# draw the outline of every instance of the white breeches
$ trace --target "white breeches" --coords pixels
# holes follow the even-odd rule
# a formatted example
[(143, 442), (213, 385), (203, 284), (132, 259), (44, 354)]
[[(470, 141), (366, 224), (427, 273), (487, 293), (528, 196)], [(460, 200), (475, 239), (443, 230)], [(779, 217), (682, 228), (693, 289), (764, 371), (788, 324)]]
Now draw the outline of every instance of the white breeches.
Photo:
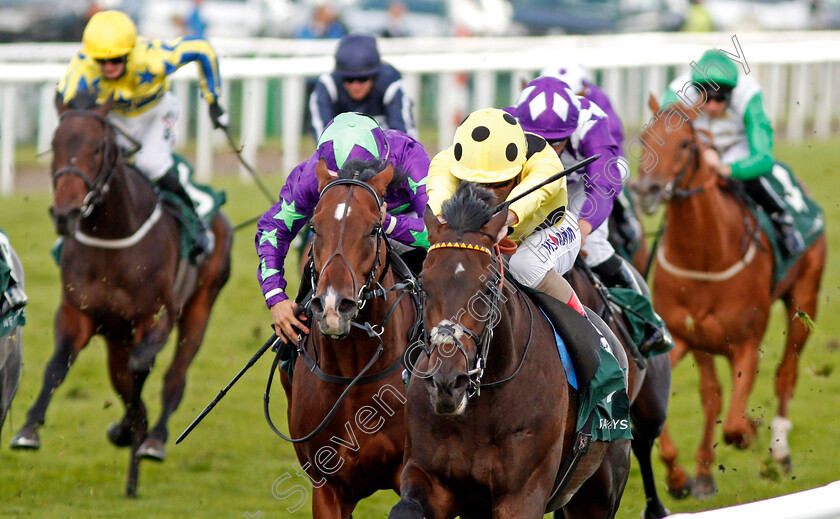
[(531, 234), (523, 240), (509, 260), (509, 269), (515, 279), (526, 286), (535, 287), (551, 269), (561, 274), (568, 272), (573, 266), (580, 249), (581, 237), (576, 218), (568, 213), (561, 224), (536, 231)]
[(585, 264), (590, 267), (594, 267), (602, 263), (611, 257), (616, 252), (608, 240), (608, 236), (609, 232), (608, 225), (609, 220), (607, 218), (599, 227), (595, 229), (587, 236), (581, 249), (584, 259)]
[[(134, 165), (153, 182), (163, 177), (173, 164), (172, 154), (175, 142), (175, 124), (180, 114), (180, 108), (176, 98), (171, 92), (167, 92), (155, 106), (138, 115), (129, 117), (113, 113), (108, 116), (114, 125), (140, 143), (142, 147), (134, 156)], [(118, 133), (118, 144), (124, 148), (131, 149), (134, 145), (124, 136)]]

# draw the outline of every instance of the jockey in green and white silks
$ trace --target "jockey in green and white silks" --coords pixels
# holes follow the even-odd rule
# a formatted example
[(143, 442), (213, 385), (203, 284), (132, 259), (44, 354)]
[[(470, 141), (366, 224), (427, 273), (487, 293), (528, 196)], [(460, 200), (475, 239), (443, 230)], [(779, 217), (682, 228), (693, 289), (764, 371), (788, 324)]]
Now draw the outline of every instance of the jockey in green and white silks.
[(712, 136), (714, 149), (704, 150), (704, 158), (723, 176), (729, 176), (742, 182), (748, 194), (768, 213), (780, 237), (780, 244), (785, 255), (794, 256), (803, 250), (804, 245), (802, 237), (794, 226), (792, 217), (786, 212), (784, 204), (774, 192), (764, 177), (771, 173), (774, 166), (772, 125), (765, 111), (761, 87), (755, 79), (746, 74), (740, 74), (735, 63), (721, 53), (711, 50), (705, 52), (697, 63), (692, 65), (691, 70), (675, 78), (665, 93), (662, 104), (681, 103), (698, 114), (694, 124), (697, 129), (709, 131)]

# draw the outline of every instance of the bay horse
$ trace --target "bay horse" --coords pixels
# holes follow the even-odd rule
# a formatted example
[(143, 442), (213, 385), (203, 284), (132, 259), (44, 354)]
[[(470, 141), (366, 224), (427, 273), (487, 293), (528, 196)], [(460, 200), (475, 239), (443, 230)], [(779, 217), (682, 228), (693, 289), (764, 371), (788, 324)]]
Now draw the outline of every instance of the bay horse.
[[(9, 409), (18, 389), (21, 374), (22, 362), (22, 336), (20, 324), (8, 330), (8, 326), (20, 321), (16, 318), (12, 321), (17, 313), (15, 308), (7, 302), (2, 291), (0, 291), (0, 319), (7, 318), (10, 322), (0, 328), (9, 331), (0, 336), (0, 434), (1, 432)], [(5, 258), (22, 294), (25, 287), (23, 267), (19, 258), (5, 234), (0, 230), (0, 260)]]
[(713, 355), (725, 355), (732, 367), (732, 395), (730, 408), (723, 425), (724, 440), (740, 449), (749, 446), (756, 434), (756, 424), (747, 414), (746, 407), (758, 368), (760, 344), (768, 322), (771, 304), (779, 298), (785, 303), (789, 323), (785, 350), (774, 380), (779, 409), (771, 424), (770, 450), (773, 458), (789, 471), (791, 463), (787, 437), (792, 425), (786, 416), (797, 378), (798, 362), (810, 330), (799, 317), (801, 311), (811, 318), (816, 317), (817, 301), (827, 250), (825, 235), (821, 235), (788, 271), (784, 279), (773, 285), (773, 259), (769, 241), (742, 200), (703, 159), (703, 151), (707, 146), (694, 126), (695, 111), (666, 106), (662, 110), (652, 95), (648, 103), (656, 118), (640, 137), (647, 149), (655, 151), (655, 168), (642, 169), (636, 188), (640, 196), (643, 209), (651, 214), (662, 200), (666, 203), (665, 228), (656, 262), (656, 272), (653, 286), (655, 305), (676, 341), (670, 355), (671, 365), (676, 365), (688, 351), (695, 357), (700, 374), (700, 391), (705, 420), (701, 443), (696, 454), (696, 472), (693, 482), (678, 463), (677, 450), (666, 429), (661, 438), (661, 456), (668, 469), (668, 489), (676, 496), (708, 497), (716, 491), (712, 473), (714, 458), (713, 447), (715, 427), (721, 408), (721, 389), (713, 362)]
[[(390, 511), (390, 519), (506, 518), (538, 518), (563, 506), (565, 517), (614, 517), (629, 473), (629, 440), (593, 441), (584, 449), (575, 437), (579, 395), (569, 385), (558, 353), (552, 326), (533, 302), (500, 274), (501, 258), (490, 251), (506, 221), (506, 210), (492, 217), (491, 192), (464, 182), (444, 205), (441, 224), (429, 208), (424, 215), (431, 246), (421, 274), (421, 285), (425, 295), (424, 318), (428, 341), (413, 370), (406, 407), (407, 440), (400, 502)], [(554, 494), (555, 480), (565, 480), (565, 484)], [(586, 494), (586, 499), (572, 500), (578, 490)], [(558, 479), (561, 468), (572, 477)], [(576, 458), (576, 465), (564, 462)]]
[[(646, 506), (641, 519), (659, 519), (671, 514), (660, 500), (656, 487), (651, 460), (651, 456), (654, 442), (661, 434), (665, 425), (671, 388), (671, 367), (667, 355), (656, 355), (638, 362), (632, 361), (639, 351), (627, 342), (633, 341), (629, 335), (630, 325), (626, 318), (605, 300), (599, 280), (595, 277), (579, 257), (574, 267), (565, 276), (583, 304), (599, 315), (620, 341), (628, 358), (628, 395), (630, 399), (630, 416), (633, 438), (631, 442), (632, 450), (638, 462), (646, 498)], [(637, 282), (643, 292), (647, 293), (647, 286), (641, 276), (636, 272)], [(573, 499), (581, 498), (580, 491)]]
[(405, 288), (405, 280), (398, 277), (382, 226), (382, 198), (395, 173), (390, 163), (381, 171), (370, 161), (350, 161), (337, 173), (328, 172), (325, 160), (320, 160), (316, 170), (321, 195), (311, 219), (313, 272), (312, 329), (295, 364), (291, 384), (284, 372), (280, 376), (288, 399), (287, 416), (292, 436), (303, 437), (294, 440), (295, 452), (300, 463), (313, 483), (312, 516), (316, 519), (349, 518), (359, 501), (382, 489), (392, 489), (399, 494), (405, 438), (403, 408), (405, 392), (401, 374), (409, 329), (420, 317)]
[[(62, 295), (54, 320), (55, 351), (46, 366), (41, 391), (27, 414), (26, 422), (10, 444), (15, 448), (39, 449), (38, 428), (44, 424), (46, 409), (54, 392), (67, 375), (69, 368), (93, 335), (101, 335), (106, 339), (111, 383), (126, 407), (122, 421), (109, 427), (108, 437), (116, 446), (131, 446), (126, 496), (136, 497), (140, 458), (164, 461), (168, 419), (182, 400), (187, 369), (202, 343), (213, 303), (230, 275), (231, 224), (219, 211), (210, 225), (215, 237), (215, 248), (195, 267), (179, 256), (179, 222), (167, 211), (163, 210), (153, 185), (135, 169), (126, 164), (116, 141), (116, 129), (106, 116), (113, 102), (97, 106), (95, 99), (82, 95), (66, 106), (58, 102), (59, 122), (52, 141), (53, 157), (51, 169), (54, 196), (50, 212), (58, 233), (65, 238), (60, 258)], [(142, 388), (158, 354), (176, 324), (179, 332), (172, 363), (164, 378), (161, 415), (156, 425), (148, 432), (146, 410), (141, 397)]]

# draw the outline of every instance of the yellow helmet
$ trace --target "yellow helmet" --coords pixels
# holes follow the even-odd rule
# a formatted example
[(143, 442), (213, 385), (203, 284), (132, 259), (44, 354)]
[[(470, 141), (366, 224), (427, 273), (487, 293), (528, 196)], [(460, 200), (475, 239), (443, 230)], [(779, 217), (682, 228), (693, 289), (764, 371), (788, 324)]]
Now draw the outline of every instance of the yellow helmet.
[(84, 53), (95, 59), (106, 59), (119, 57), (129, 54), (135, 46), (136, 29), (132, 20), (122, 12), (114, 10), (108, 10), (95, 13), (85, 27), (82, 40)]
[(453, 152), (454, 161), (450, 165), (451, 174), (460, 180), (482, 183), (495, 183), (510, 180), (520, 173), (526, 160), (527, 143), (523, 129), (513, 116), (499, 109), (489, 108), (475, 111), (468, 116), (456, 130), (454, 139)]

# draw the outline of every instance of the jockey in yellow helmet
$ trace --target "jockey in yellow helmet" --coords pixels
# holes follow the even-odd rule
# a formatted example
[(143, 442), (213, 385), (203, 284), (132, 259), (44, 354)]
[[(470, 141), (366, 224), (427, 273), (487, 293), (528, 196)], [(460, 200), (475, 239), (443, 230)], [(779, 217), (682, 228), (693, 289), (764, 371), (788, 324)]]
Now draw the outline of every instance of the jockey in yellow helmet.
[[(440, 214), (443, 202), (453, 195), (461, 181), (479, 182), (494, 191), (500, 201), (512, 198), (545, 180), (564, 168), (558, 156), (541, 136), (525, 132), (513, 116), (499, 109), (489, 108), (476, 111), (469, 115), (456, 130), (453, 145), (437, 154), (430, 164), (427, 188), (430, 208), (436, 215)], [(512, 230), (510, 238), (520, 246), (509, 260), (510, 273), (521, 283), (546, 293), (568, 304), (583, 314), (583, 309), (573, 290), (561, 275), (571, 269), (581, 246), (581, 235), (574, 217), (566, 215), (567, 196), (566, 179), (562, 178), (539, 189), (510, 205), (507, 221)]]
[[(108, 118), (124, 134), (117, 137), (122, 147), (131, 148), (132, 144), (128, 136), (142, 145), (134, 156), (135, 166), (162, 189), (173, 192), (194, 208), (194, 204), (185, 188), (186, 178), (179, 178), (172, 155), (175, 140), (174, 129), (181, 107), (170, 90), (168, 75), (187, 63), (194, 62), (198, 63), (201, 91), (209, 105), (211, 119), (215, 128), (227, 128), (227, 116), (219, 105), (220, 79), (216, 55), (207, 41), (195, 38), (180, 38), (167, 43), (156, 40), (149, 40), (137, 35), (135, 25), (127, 15), (120, 11), (108, 10), (93, 15), (84, 30), (81, 49), (75, 54), (58, 86), (57, 97), (60, 104), (78, 108), (83, 98), (93, 98), (102, 104), (113, 96), (114, 103)], [(212, 249), (212, 233), (203, 232), (195, 254)]]

